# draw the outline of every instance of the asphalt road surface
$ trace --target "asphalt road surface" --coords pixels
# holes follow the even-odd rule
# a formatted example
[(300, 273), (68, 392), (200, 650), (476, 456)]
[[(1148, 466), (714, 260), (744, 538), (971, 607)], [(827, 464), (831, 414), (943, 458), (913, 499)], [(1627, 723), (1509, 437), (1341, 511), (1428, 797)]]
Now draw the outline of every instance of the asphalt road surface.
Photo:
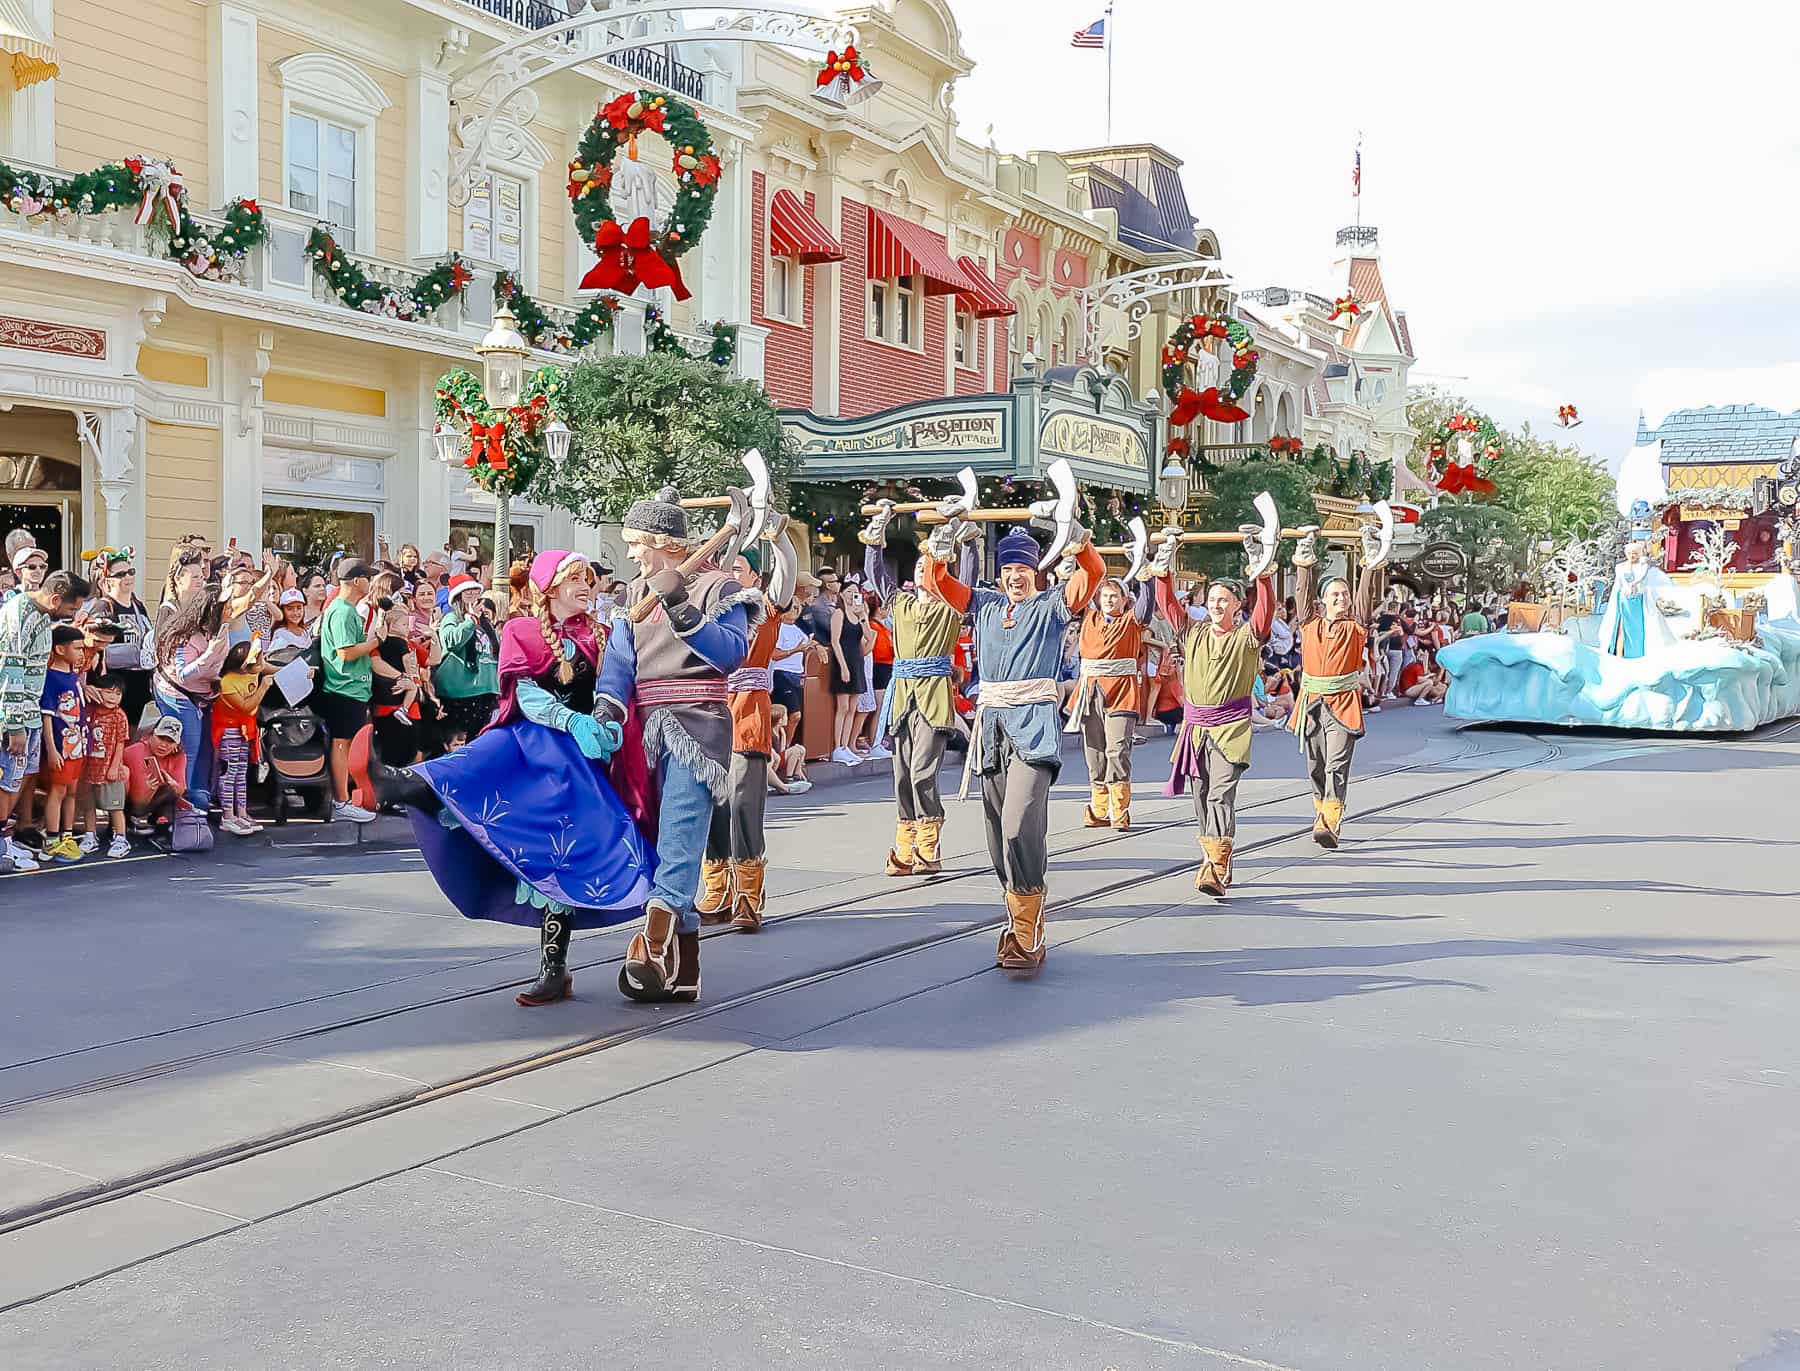
[(1343, 848), (1316, 849), (1297, 751), (1286, 734), (1259, 733), (1244, 799), (1237, 887), (1224, 905), (1195, 896), (1192, 810), (1158, 795), (1167, 742), (1141, 746), (1133, 834), (1082, 829), (1083, 765), (1071, 751), (1053, 813), (1051, 959), (1034, 981), (991, 968), (999, 907), (974, 804), (951, 807), (945, 875), (927, 882), (880, 875), (893, 814), (873, 779), (771, 805), (771, 919), (763, 935), (709, 937), (699, 1006), (633, 1007), (613, 989), (625, 929), (579, 938), (573, 1002), (530, 1012), (512, 1003), (536, 962), (522, 931), (461, 920), (406, 849), (249, 850), (0, 881), (0, 1368), (635, 1367), (1480, 1369), (1800, 1371), (1800, 1245), (1792, 1149), (1800, 1120), (1792, 780), (1800, 723), (1729, 741), (1455, 730), (1433, 708), (1382, 713), (1358, 756)]

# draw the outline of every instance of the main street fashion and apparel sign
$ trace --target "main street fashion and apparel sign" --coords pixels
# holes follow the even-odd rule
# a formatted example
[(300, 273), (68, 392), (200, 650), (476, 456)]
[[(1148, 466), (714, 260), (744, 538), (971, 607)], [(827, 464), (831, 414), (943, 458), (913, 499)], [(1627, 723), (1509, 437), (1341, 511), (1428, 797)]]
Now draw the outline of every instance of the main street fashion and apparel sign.
[(966, 464), (982, 474), (1012, 474), (1015, 462), (1016, 412), (1014, 396), (987, 396), (926, 402), (853, 419), (822, 418), (807, 411), (782, 411), (783, 434), (793, 440), (801, 458), (796, 476), (803, 480), (846, 480), (888, 478), (898, 475), (948, 475)]

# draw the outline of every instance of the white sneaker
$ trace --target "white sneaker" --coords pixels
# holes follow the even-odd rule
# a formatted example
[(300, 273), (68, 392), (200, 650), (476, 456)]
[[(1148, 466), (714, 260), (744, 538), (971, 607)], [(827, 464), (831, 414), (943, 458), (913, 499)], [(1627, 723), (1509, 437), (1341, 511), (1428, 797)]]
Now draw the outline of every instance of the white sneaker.
[(118, 834), (111, 839), (107, 852), (108, 859), (117, 859), (129, 857), (132, 853), (132, 848), (128, 837), (123, 834)]
[(891, 759), (894, 753), (879, 744), (875, 744), (866, 755), (865, 760), (872, 760)]
[(848, 748), (839, 747), (834, 749), (830, 755), (830, 760), (840, 764), (853, 767), (861, 764), (864, 758)]
[(99, 844), (97, 836), (89, 831), (80, 835), (77, 840), (77, 845), (80, 851), (85, 854), (91, 854), (98, 850)]
[(1422, 697), (1413, 700), (1414, 707), (1422, 707), (1430, 705), (1433, 702)]
[(4, 854), (10, 859), (15, 870), (21, 872), (29, 872), (39, 870), (40, 862), (21, 845), (9, 838), (5, 842)]
[(343, 820), (359, 824), (372, 822), (378, 817), (375, 813), (351, 803), (334, 801), (332, 808), (332, 817), (334, 821)]
[(813, 788), (813, 783), (809, 780), (802, 778), (787, 782), (789, 795), (803, 794)]

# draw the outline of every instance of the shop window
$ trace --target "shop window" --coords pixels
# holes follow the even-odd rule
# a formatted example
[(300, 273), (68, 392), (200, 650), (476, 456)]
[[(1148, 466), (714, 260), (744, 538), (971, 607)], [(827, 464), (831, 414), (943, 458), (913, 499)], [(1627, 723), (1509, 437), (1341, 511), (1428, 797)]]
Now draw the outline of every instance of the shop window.
[(917, 278), (911, 276), (870, 282), (867, 336), (901, 347), (917, 350), (923, 322), (920, 317), (923, 297)]
[(973, 366), (975, 320), (971, 314), (959, 311), (956, 315), (956, 326), (954, 336), (954, 359), (957, 366), (966, 368)]
[(356, 248), (358, 217), (358, 134), (354, 128), (306, 113), (292, 112), (288, 115), (287, 144), (287, 207), (330, 223), (341, 245), (350, 251)]
[[(491, 566), (494, 552), (494, 527), (492, 519), (483, 520), (451, 518), (449, 548), (466, 552), (477, 552), (484, 565)], [(512, 559), (529, 561), (537, 552), (538, 530), (535, 523), (514, 523), (509, 525), (510, 553)]]
[(376, 556), (376, 518), (372, 511), (269, 504), (263, 508), (263, 545), (300, 567), (327, 566), (340, 554), (371, 560)]
[(798, 264), (791, 258), (782, 255), (769, 258), (769, 267), (765, 280), (765, 315), (786, 321), (799, 321), (802, 311), (795, 302), (795, 291), (800, 272)]

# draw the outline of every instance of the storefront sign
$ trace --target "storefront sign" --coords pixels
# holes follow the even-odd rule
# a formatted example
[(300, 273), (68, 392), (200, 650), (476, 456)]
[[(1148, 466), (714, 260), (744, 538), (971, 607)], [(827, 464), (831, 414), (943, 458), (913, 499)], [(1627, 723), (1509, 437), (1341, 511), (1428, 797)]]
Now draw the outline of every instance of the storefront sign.
[(106, 357), (106, 331), (18, 317), (0, 315), (0, 346), (99, 360)]
[(1122, 422), (1068, 411), (1049, 414), (1040, 430), (1039, 451), (1043, 459), (1062, 457), (1130, 468), (1135, 471), (1147, 470), (1148, 464), (1148, 444), (1143, 430)]
[(922, 451), (969, 453), (1005, 451), (1006, 412), (997, 410), (929, 416), (888, 423), (862, 431), (822, 433), (810, 432), (796, 423), (788, 425), (805, 456), (907, 453)]
[(1419, 571), (1435, 580), (1450, 580), (1461, 575), (1467, 569), (1468, 559), (1463, 549), (1456, 544), (1440, 542), (1428, 545), (1415, 563)]

